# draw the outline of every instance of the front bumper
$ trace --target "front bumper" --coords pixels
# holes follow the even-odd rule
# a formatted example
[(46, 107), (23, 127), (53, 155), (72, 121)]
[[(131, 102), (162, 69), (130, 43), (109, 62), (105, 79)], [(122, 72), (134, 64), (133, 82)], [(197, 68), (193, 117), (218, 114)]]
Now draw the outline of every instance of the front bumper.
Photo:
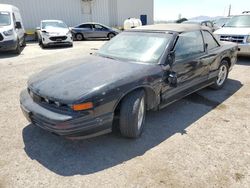
[(33, 124), (39, 127), (55, 134), (73, 139), (82, 138), (86, 138), (96, 136), (107, 133), (112, 132), (113, 113), (109, 113), (96, 117), (92, 114), (86, 115), (75, 114), (69, 115), (62, 113), (56, 112), (49, 110), (34, 102), (26, 90), (21, 92), (20, 98), (21, 108), (26, 119)]
[(250, 56), (250, 43), (248, 44), (238, 44), (239, 52), (238, 50), (238, 55), (246, 55)]
[(17, 45), (17, 41), (15, 40), (8, 40), (4, 41), (0, 41), (0, 51), (2, 51), (15, 50)]
[(43, 44), (48, 46), (53, 45), (71, 45), (73, 43), (73, 39), (72, 35), (62, 35), (58, 36), (60, 35), (55, 36), (51, 35), (51, 36), (44, 35), (43, 34), (42, 39)]

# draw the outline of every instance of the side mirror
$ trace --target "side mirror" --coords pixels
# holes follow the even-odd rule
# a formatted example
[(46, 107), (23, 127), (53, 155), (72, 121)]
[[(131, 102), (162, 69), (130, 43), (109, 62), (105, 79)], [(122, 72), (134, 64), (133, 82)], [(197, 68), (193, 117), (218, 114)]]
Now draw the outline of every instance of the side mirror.
[(170, 65), (170, 67), (174, 64), (175, 60), (175, 51), (174, 50), (172, 51), (168, 54), (166, 61), (167, 62), (165, 63)]
[(21, 29), (22, 28), (21, 23), (22, 22), (16, 22), (15, 27), (17, 29)]

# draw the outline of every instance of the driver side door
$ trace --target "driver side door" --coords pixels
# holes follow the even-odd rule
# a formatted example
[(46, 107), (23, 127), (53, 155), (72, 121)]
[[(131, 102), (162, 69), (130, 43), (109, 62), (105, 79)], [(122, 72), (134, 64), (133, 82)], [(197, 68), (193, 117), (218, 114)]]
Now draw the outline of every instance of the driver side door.
[(180, 34), (174, 47), (176, 60), (171, 66), (170, 71), (172, 73), (176, 76), (177, 80), (177, 85), (173, 87), (168, 82), (163, 89), (162, 94), (162, 98), (164, 103), (168, 103), (172, 101), (183, 97), (191, 91), (194, 87), (208, 79), (208, 75), (209, 71), (207, 67), (208, 65), (204, 63), (203, 59), (206, 55), (204, 42), (203, 37), (200, 30), (196, 31), (186, 32)]

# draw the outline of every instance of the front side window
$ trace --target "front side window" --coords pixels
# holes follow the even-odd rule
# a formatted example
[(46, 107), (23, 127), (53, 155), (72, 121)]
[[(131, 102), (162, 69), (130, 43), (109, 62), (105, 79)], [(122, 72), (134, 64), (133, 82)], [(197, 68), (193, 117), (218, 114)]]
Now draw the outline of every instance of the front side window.
[(211, 50), (215, 48), (220, 46), (218, 44), (211, 34), (207, 31), (203, 31), (204, 40), (205, 42), (208, 46), (208, 48), (206, 49)]
[(94, 26), (95, 28), (101, 30), (105, 28), (100, 25), (95, 24)]
[(177, 59), (182, 59), (191, 56), (199, 54), (204, 52), (204, 45), (202, 36), (200, 31), (191, 31), (193, 32), (188, 32), (180, 34), (177, 41), (175, 48), (175, 54)]
[(9, 12), (0, 12), (0, 26), (7, 26), (11, 24), (11, 17)]
[(97, 55), (124, 60), (128, 60), (133, 61), (149, 63), (157, 63), (168, 45), (172, 38), (172, 34), (160, 33), (133, 32), (123, 32), (104, 45), (97, 53)]

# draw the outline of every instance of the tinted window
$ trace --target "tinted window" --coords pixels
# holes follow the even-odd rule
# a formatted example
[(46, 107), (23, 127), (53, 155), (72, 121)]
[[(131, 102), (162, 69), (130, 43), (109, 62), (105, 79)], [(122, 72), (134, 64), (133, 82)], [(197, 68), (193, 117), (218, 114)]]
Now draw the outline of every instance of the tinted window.
[(203, 34), (205, 42), (206, 43), (208, 44), (208, 50), (214, 49), (215, 48), (219, 46), (218, 44), (211, 34), (207, 31), (203, 31)]
[(204, 52), (204, 45), (202, 36), (200, 31), (194, 31), (192, 32), (188, 32), (180, 34), (177, 42), (175, 47), (176, 57), (178, 59), (184, 58)]
[(92, 29), (92, 26), (89, 24), (82, 24), (84, 25), (80, 25), (79, 28)]
[(103, 26), (95, 24), (94, 27), (97, 29), (101, 30), (105, 29)]

